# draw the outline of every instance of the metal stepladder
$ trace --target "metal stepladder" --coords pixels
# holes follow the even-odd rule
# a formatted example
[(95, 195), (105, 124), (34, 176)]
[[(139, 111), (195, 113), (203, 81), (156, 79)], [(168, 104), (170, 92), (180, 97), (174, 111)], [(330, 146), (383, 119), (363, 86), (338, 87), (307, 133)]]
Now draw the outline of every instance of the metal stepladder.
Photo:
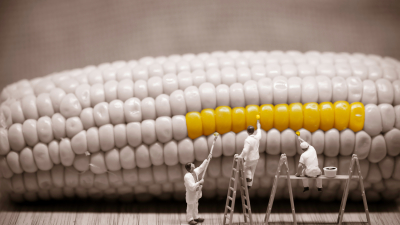
[[(253, 224), (251, 209), (249, 196), (248, 191), (246, 178), (244, 172), (244, 167), (243, 158), (233, 158), (232, 169), (227, 196), (224, 214), (223, 223), (225, 225), (228, 218), (229, 222), (229, 225), (232, 225), (232, 220), (234, 211), (237, 187), (239, 186), (241, 194), (242, 206), (244, 217), (244, 222), (251, 225)], [(229, 206), (229, 202), (232, 204)], [(228, 217), (228, 211), (230, 212)]]
[[(342, 224), (343, 216), (348, 196), (349, 188), (351, 179), (359, 179), (360, 186), (365, 210), (368, 224), (371, 225), (368, 207), (364, 189), (363, 180), (357, 155), (353, 154), (351, 162), (349, 168), (349, 175), (338, 175), (333, 178), (329, 178), (323, 175), (319, 176), (318, 179), (337, 180), (346, 180), (346, 183), (342, 199), (338, 217), (337, 222), (340, 225)], [(280, 178), (286, 178), (288, 182), (288, 186), (291, 204), (293, 219), (295, 225), (297, 224), (294, 205), (292, 190), (291, 185), (291, 179), (314, 179), (316, 178), (298, 177), (289, 174), (289, 170), (286, 155), (282, 153), (276, 174), (274, 178), (274, 182), (264, 222), (268, 225), (268, 222), (272, 207), (276, 191), (278, 180)], [(281, 168), (282, 164), (285, 164), (287, 173), (287, 175), (280, 175)], [(355, 163), (358, 175), (359, 176), (353, 175), (353, 169)]]

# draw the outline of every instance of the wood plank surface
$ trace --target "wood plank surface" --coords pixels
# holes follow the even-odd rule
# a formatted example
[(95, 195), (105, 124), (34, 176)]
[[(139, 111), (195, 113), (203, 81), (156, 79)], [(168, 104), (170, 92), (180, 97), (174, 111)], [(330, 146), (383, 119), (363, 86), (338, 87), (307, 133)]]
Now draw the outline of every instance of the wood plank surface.
[[(159, 201), (155, 200), (143, 203), (139, 202), (126, 203), (116, 202), (71, 200), (69, 201), (56, 201), (16, 204), (3, 200), (0, 207), (0, 224), (9, 225), (31, 224), (38, 225), (104, 225), (108, 224), (123, 225), (143, 225), (188, 224), (185, 220), (186, 206), (186, 202), (168, 201)], [(297, 219), (299, 224), (335, 224), (340, 206), (340, 202), (331, 202), (327, 203), (321, 202), (295, 200), (296, 212)], [(400, 224), (400, 202), (376, 202), (374, 203), (369, 203), (370, 214), (372, 224), (396, 225)], [(219, 200), (200, 200), (199, 209), (200, 216), (206, 219), (202, 225), (222, 224), (223, 213), (225, 202), (221, 197)], [(275, 225), (288, 224), (292, 224), (292, 218), (289, 200), (281, 200), (274, 203), (269, 224)], [(348, 202), (344, 216), (344, 224), (349, 225), (360, 225), (367, 224), (362, 202)], [(252, 199), (252, 203), (253, 219), (256, 224), (263, 224), (263, 222), (268, 203), (268, 199)], [(234, 224), (243, 224), (243, 218), (240, 204), (236, 204), (233, 219)]]
[[(347, 180), (349, 177), (349, 175), (337, 175), (334, 177), (332, 178), (324, 176), (326, 175), (322, 175), (318, 177), (319, 179), (334, 180)], [(293, 180), (313, 179), (317, 179), (318, 178), (313, 178), (301, 176), (302, 177), (297, 177), (294, 175), (290, 175), (290, 179)], [(286, 179), (287, 177), (287, 175), (280, 175), (279, 178), (282, 179)], [(359, 179), (359, 176), (353, 174), (352, 179)]]

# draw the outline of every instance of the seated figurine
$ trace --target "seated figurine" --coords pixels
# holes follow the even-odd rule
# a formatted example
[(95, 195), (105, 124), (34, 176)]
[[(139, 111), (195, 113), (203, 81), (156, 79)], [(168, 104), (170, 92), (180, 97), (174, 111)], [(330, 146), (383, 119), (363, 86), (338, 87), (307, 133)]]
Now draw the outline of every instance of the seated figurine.
[[(296, 174), (294, 175), (298, 177), (300, 176), (304, 176), (314, 178), (320, 176), (322, 173), (318, 165), (318, 160), (316, 151), (313, 146), (310, 145), (306, 142), (299, 136), (300, 144), (301, 142), (300, 146), (303, 151), (303, 152), (300, 157), (298, 168)], [(305, 192), (309, 190), (309, 183), (308, 179), (304, 179), (302, 180), (304, 189), (303, 192)], [(322, 191), (322, 180), (320, 179), (316, 179), (316, 180), (318, 191)]]

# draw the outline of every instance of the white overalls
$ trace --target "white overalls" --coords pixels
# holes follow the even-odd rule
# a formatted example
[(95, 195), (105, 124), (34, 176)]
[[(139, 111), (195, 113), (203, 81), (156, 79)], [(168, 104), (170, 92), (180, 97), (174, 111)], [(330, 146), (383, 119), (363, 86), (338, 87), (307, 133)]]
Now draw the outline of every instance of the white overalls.
[[(303, 176), (312, 177), (316, 177), (322, 174), (322, 173), (318, 165), (318, 160), (316, 151), (313, 146), (309, 145), (308, 149), (304, 152), (301, 154), (299, 162), (300, 163), (304, 164), (306, 168), (304, 169), (303, 170), (301, 175)], [(309, 187), (309, 183), (307, 178), (302, 180), (304, 188), (305, 187)], [(318, 188), (322, 188), (322, 180), (318, 178), (319, 179), (316, 179), (317, 186)]]
[(200, 190), (196, 192), (196, 189), (200, 186), (199, 182), (198, 175), (204, 171), (207, 161), (207, 159), (203, 161), (203, 162), (199, 167), (195, 168), (193, 173), (187, 172), (184, 177), (184, 182), (186, 189), (187, 214), (186, 217), (188, 222), (192, 221), (190, 220), (198, 219), (198, 199), (201, 198), (202, 194)]
[(244, 170), (246, 178), (248, 178), (252, 180), (252, 181), (247, 183), (248, 186), (252, 186), (253, 182), (253, 179), (255, 171), (259, 158), (260, 158), (259, 153), (259, 142), (261, 138), (261, 130), (262, 129), (258, 128), (255, 135), (254, 134), (254, 133), (246, 138), (245, 141), (244, 147), (242, 153), (238, 156), (244, 158), (245, 162), (244, 163)]

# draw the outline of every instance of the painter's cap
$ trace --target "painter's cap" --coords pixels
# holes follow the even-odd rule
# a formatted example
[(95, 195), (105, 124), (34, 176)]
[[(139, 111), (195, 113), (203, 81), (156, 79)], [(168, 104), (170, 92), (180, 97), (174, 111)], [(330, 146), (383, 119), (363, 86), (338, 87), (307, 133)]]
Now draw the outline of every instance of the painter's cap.
[(309, 146), (310, 145), (306, 142), (302, 142), (300, 145), (301, 148), (304, 149), (308, 148)]

